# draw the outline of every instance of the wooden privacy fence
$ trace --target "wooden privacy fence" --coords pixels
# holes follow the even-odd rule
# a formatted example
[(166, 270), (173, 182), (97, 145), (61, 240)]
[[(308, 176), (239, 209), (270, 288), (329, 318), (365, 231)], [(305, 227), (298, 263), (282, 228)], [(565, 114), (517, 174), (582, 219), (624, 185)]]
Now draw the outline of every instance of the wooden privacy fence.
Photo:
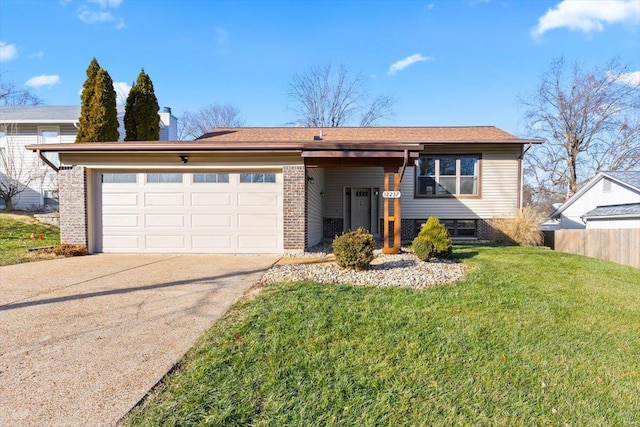
[(640, 269), (640, 229), (588, 229), (574, 230), (568, 229), (555, 231), (555, 250), (575, 254), (606, 260), (635, 267)]

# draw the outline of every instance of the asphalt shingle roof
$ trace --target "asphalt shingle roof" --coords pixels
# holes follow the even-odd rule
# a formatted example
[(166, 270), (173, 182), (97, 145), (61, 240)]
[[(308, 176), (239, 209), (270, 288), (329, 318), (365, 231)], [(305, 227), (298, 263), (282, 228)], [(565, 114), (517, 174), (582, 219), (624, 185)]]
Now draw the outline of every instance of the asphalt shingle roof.
[(625, 183), (639, 190), (640, 190), (640, 171), (609, 171), (603, 173), (617, 180)]
[(630, 204), (614, 205), (604, 206), (600, 206), (586, 213), (581, 217), (585, 218), (607, 217), (612, 216), (624, 216), (635, 215), (640, 216), (640, 203), (632, 203)]
[(307, 142), (314, 141), (315, 136), (322, 136), (321, 142), (415, 142), (419, 143), (424, 142), (487, 142), (522, 143), (528, 141), (519, 138), (493, 126), (468, 126), (464, 127), (350, 127), (328, 128), (286, 127), (218, 128), (205, 134), (198, 141), (235, 142)]
[(0, 109), (0, 122), (5, 123), (54, 123), (73, 122), (78, 120), (80, 116), (80, 106), (2, 106)]

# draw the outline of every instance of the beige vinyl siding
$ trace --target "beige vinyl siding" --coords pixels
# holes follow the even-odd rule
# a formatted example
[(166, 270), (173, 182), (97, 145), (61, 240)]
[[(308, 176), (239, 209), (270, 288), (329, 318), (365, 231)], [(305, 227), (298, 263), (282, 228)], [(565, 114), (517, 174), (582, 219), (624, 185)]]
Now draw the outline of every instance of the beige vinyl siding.
[(470, 145), (462, 147), (442, 147), (434, 148), (430, 147), (426, 153), (435, 154), (481, 154), (480, 187), (480, 197), (440, 198), (413, 198), (414, 191), (415, 167), (407, 168), (401, 187), (402, 195), (402, 217), (421, 219), (434, 215), (444, 219), (467, 219), (482, 218), (486, 219), (511, 213), (518, 207), (520, 170), (518, 158), (521, 152), (520, 145), (504, 145), (487, 146), (479, 145)]
[[(458, 146), (445, 145), (439, 146), (429, 146), (425, 153), (434, 154), (477, 154), (481, 156), (480, 187), (480, 196), (463, 198), (414, 198), (415, 169), (413, 165), (407, 167), (401, 186), (402, 219), (424, 219), (432, 215), (445, 219), (465, 219), (490, 218), (511, 213), (518, 207), (520, 170), (518, 158), (521, 152), (520, 144), (496, 145), (465, 144)], [(343, 214), (342, 205), (343, 187), (377, 187), (382, 190), (384, 173), (382, 168), (336, 168), (327, 171), (326, 179), (325, 216), (329, 218), (340, 218)]]
[(307, 197), (307, 245), (312, 246), (321, 242), (323, 237), (323, 198), (321, 194), (325, 187), (325, 173), (324, 169), (318, 168), (307, 168), (307, 176), (312, 179), (307, 181), (306, 187)]
[[(384, 173), (383, 168), (379, 167), (364, 167), (362, 168), (330, 168), (326, 169), (325, 184), (326, 188), (325, 205), (325, 217), (330, 218), (343, 218), (343, 189), (346, 187), (377, 188), (382, 190)], [(381, 218), (382, 212), (379, 213)]]

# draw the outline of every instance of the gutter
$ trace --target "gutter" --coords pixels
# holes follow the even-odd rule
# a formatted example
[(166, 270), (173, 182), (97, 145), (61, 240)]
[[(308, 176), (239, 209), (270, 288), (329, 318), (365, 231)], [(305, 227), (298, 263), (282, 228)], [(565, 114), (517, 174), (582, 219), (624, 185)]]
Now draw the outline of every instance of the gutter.
[(40, 149), (36, 149), (35, 151), (39, 158), (50, 167), (57, 173), (59, 170), (60, 169), (56, 166), (49, 160), (43, 155)]

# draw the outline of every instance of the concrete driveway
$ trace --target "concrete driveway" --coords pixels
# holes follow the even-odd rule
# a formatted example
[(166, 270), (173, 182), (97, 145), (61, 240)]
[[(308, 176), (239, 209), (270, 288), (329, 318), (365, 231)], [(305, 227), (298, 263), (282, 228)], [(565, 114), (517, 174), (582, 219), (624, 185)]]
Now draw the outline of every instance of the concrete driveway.
[(278, 260), (279, 256), (149, 255), (94, 255), (85, 257), (70, 258), (0, 267), (0, 425), (74, 425), (113, 425), (133, 407), (193, 345), (196, 339), (260, 278), (263, 272)]

